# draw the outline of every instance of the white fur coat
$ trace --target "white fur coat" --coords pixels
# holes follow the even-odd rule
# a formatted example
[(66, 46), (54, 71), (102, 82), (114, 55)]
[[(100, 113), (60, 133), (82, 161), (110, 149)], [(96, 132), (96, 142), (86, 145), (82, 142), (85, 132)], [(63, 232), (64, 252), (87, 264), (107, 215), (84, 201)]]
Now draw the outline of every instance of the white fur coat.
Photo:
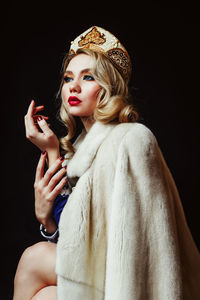
[(57, 258), (56, 271), (58, 275), (58, 300), (65, 300), (197, 300), (200, 283), (200, 257), (185, 220), (184, 214), (176, 187), (153, 134), (149, 129), (139, 123), (114, 125), (104, 125), (97, 122), (92, 127), (88, 133), (82, 133), (76, 143), (76, 152), (74, 156), (68, 163), (67, 172), (70, 179), (78, 177), (78, 181), (62, 213), (59, 230), (60, 235), (57, 247)]

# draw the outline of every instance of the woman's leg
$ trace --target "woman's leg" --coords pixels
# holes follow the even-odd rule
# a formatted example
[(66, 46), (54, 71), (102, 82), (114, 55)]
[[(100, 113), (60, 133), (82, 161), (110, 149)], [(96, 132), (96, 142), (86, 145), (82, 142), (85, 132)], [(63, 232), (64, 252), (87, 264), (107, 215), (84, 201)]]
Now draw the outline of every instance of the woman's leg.
[(47, 287), (43, 288), (30, 300), (57, 300), (57, 287), (55, 286), (49, 286)]
[[(28, 300), (32, 299), (34, 295), (38, 294), (39, 296), (39, 291), (44, 288), (49, 286), (53, 286), (52, 289), (57, 285), (57, 277), (55, 271), (56, 249), (56, 244), (48, 242), (40, 242), (26, 249), (23, 254), (19, 262), (16, 273), (14, 283), (14, 296), (13, 300)], [(44, 292), (48, 290), (44, 290)]]

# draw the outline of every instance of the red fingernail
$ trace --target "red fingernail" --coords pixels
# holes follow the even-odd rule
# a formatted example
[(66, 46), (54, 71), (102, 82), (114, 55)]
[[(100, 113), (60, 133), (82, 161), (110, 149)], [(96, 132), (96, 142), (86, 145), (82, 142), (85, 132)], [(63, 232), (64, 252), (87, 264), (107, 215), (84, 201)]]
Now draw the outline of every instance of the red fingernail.
[(43, 155), (47, 152), (45, 151), (46, 150), (42, 151), (42, 155)]
[(59, 158), (62, 162), (64, 160), (64, 156), (60, 156)]
[(41, 121), (42, 119), (41, 115), (40, 117), (39, 115), (37, 118), (37, 121)]

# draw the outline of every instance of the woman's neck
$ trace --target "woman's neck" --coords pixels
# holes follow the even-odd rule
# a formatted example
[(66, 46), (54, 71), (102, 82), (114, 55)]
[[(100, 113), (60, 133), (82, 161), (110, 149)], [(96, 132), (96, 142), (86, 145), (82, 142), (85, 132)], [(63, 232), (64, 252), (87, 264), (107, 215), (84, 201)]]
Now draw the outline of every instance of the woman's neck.
[(87, 116), (85, 117), (81, 117), (81, 120), (85, 128), (85, 129), (87, 133), (95, 122), (94, 118), (92, 117), (94, 116)]

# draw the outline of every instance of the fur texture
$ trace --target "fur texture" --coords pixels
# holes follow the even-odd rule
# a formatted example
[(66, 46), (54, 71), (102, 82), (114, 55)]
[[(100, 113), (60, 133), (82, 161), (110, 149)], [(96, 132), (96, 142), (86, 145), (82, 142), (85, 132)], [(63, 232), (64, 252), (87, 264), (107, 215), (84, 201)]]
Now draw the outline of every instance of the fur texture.
[(58, 294), (59, 300), (79, 300), (83, 298), (89, 300), (192, 300), (198, 299), (198, 291), (200, 283), (200, 257), (187, 225), (176, 187), (153, 134), (143, 125), (136, 123), (132, 124), (106, 125), (95, 123), (87, 134), (83, 133), (79, 138), (76, 144), (76, 152), (74, 156), (68, 163), (67, 171), (69, 178), (73, 180), (78, 177), (78, 181), (62, 213), (59, 230), (60, 235), (57, 247), (57, 262), (56, 269), (58, 276)]

